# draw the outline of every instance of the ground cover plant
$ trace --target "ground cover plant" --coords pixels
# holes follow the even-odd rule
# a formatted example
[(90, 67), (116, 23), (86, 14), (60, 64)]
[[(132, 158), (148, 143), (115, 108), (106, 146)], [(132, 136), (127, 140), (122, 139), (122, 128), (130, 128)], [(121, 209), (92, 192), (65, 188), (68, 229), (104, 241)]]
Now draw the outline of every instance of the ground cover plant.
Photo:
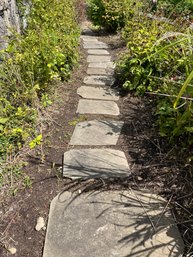
[[(67, 80), (73, 67), (77, 63), (78, 57), (77, 47), (79, 40), (79, 28), (76, 20), (75, 1), (61, 0), (32, 0), (30, 6), (30, 12), (27, 22), (27, 27), (20, 36), (12, 31), (9, 40), (9, 44), (7, 48), (1, 51), (0, 76), (0, 160), (1, 164), (6, 163), (20, 150), (25, 142), (28, 142), (28, 147), (32, 148), (41, 143), (42, 138), (41, 131), (35, 131), (35, 125), (37, 118), (42, 112), (42, 108), (51, 104), (49, 97), (49, 92), (54, 90), (54, 83), (50, 83), (57, 80)], [(1, 171), (0, 175), (2, 180), (4, 175)], [(19, 1), (20, 7), (23, 1)]]

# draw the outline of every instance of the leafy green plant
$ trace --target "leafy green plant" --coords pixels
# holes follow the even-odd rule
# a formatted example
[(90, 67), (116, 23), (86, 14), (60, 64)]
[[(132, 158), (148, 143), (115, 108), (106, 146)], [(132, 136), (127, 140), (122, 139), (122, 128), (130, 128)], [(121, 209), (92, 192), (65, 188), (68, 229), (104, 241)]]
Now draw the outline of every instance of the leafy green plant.
[(135, 4), (137, 2), (130, 0), (114, 0), (110, 1), (106, 0), (89, 0), (88, 3), (88, 15), (92, 21), (94, 25), (97, 25), (105, 28), (106, 30), (114, 32), (118, 29), (123, 28), (127, 19), (131, 16), (133, 15)]
[(159, 124), (160, 134), (169, 138), (171, 142), (176, 142), (187, 146), (193, 144), (193, 112), (192, 107), (193, 91), (191, 83), (193, 76), (193, 61), (192, 63), (193, 53), (192, 47), (193, 41), (193, 37), (191, 29), (185, 31), (183, 27), (179, 27), (177, 23), (172, 24), (158, 19), (152, 20), (145, 16), (139, 14), (132, 17), (132, 19), (128, 20), (123, 31), (123, 37), (126, 38), (128, 51), (119, 61), (117, 67), (117, 73), (122, 81), (123, 87), (137, 94), (152, 93), (159, 96), (158, 101), (156, 114), (157, 118), (157, 126)]
[[(5, 155), (14, 155), (23, 145), (27, 141), (34, 137), (34, 126), (38, 114), (38, 110), (51, 104), (49, 97), (50, 87), (51, 80), (67, 80), (70, 75), (70, 71), (77, 62), (78, 58), (78, 53), (77, 48), (80, 32), (76, 20), (76, 14), (74, 5), (76, 1), (60, 0), (32, 0), (30, 4), (30, 12), (27, 23), (27, 27), (20, 36), (12, 31), (7, 49), (0, 52), (1, 63), (0, 64), (0, 158), (4, 158)], [(40, 142), (37, 140), (32, 143), (36, 145)], [(18, 1), (21, 9), (22, 1)]]

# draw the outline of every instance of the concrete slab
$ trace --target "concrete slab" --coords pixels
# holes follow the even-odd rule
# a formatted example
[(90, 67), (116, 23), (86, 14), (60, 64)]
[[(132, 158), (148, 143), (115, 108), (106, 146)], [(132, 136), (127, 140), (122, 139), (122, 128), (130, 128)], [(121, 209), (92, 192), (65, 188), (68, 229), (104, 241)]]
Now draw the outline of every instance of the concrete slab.
[(113, 76), (107, 76), (103, 75), (105, 76), (97, 75), (93, 75), (89, 76), (86, 76), (84, 79), (84, 83), (88, 85), (92, 85), (107, 86), (112, 86), (115, 80)]
[(92, 62), (94, 63), (89, 63), (88, 68), (97, 68), (110, 69), (114, 69), (116, 65), (112, 62)]
[(183, 250), (184, 246), (175, 222), (169, 210), (164, 208), (168, 204), (165, 200), (157, 196), (144, 191), (131, 191), (105, 191), (89, 192), (81, 195), (65, 192), (57, 196), (51, 203), (49, 218), (43, 257), (182, 257)]
[(76, 113), (83, 114), (98, 114), (109, 115), (118, 116), (120, 113), (118, 105), (114, 102), (112, 101), (94, 100), (80, 99), (78, 105), (78, 107)]
[(69, 144), (72, 145), (87, 145), (91, 146), (98, 145), (116, 145), (122, 129), (124, 123), (120, 121), (109, 121), (97, 120), (93, 120), (91, 121), (87, 121), (78, 123), (76, 126), (72, 136)]
[(83, 39), (82, 37), (83, 43), (92, 42), (101, 42), (95, 37), (84, 37)]
[(88, 49), (108, 49), (109, 48), (107, 44), (100, 42), (96, 43), (98, 42), (84, 42), (83, 47), (83, 48)]
[(99, 68), (88, 68), (86, 72), (88, 75), (114, 75), (114, 69), (108, 68), (109, 69)]
[(96, 177), (105, 178), (115, 178), (128, 177), (130, 174), (130, 168), (127, 162), (125, 155), (122, 151), (111, 149), (105, 148), (107, 149), (91, 149), (71, 150), (65, 153), (64, 155), (63, 176), (68, 177), (72, 179), (79, 179), (98, 178)]
[(106, 100), (115, 101), (119, 100), (119, 98), (118, 93), (114, 91), (108, 87), (96, 87), (82, 86), (77, 89), (77, 94), (83, 97), (83, 98), (92, 99), (97, 99)]
[(89, 49), (88, 52), (88, 54), (93, 55), (109, 55), (109, 52), (107, 50), (99, 49)]
[(97, 35), (81, 35), (80, 38), (84, 40), (85, 39), (94, 39), (92, 38), (97, 39), (99, 39), (95, 36)]
[(100, 56), (96, 55), (88, 55), (87, 60), (87, 62), (110, 62), (111, 60), (111, 56), (103, 55)]

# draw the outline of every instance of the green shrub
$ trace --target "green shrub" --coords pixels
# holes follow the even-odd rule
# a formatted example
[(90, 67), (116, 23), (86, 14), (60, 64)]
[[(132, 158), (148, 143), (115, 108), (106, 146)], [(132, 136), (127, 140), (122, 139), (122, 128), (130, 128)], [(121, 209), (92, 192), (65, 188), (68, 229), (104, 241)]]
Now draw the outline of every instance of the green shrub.
[(90, 18), (94, 25), (103, 26), (106, 30), (114, 32), (118, 29), (123, 28), (128, 17), (132, 16), (134, 11), (135, 2), (132, 0), (110, 0), (112, 1), (106, 0), (89, 0), (88, 3), (88, 14)]
[(45, 103), (46, 96), (46, 105), (50, 102), (47, 94), (49, 91), (49, 83), (54, 79), (66, 80), (69, 78), (71, 69), (77, 62), (78, 57), (77, 48), (80, 32), (76, 20), (76, 15), (74, 5), (75, 1), (61, 0), (32, 0), (31, 5), (31, 11), (28, 20), (28, 26), (22, 35), (12, 34), (9, 45), (6, 50), (1, 52), (1, 59), (4, 61), (0, 63), (0, 152), (0, 156), (7, 154), (13, 154), (20, 149), (27, 138), (35, 138), (33, 125), (36, 119), (37, 112), (40, 108), (41, 101)]
[[(123, 35), (127, 42), (128, 53), (123, 55), (123, 57), (118, 61), (117, 72), (123, 83), (123, 87), (137, 94), (141, 94), (153, 92), (159, 96), (156, 114), (157, 118), (157, 123), (159, 126), (161, 136), (167, 136), (173, 143), (177, 139), (182, 144), (182, 137), (186, 146), (193, 143), (193, 112), (192, 108), (193, 90), (191, 84), (192, 76), (189, 76), (193, 69), (193, 53), (192, 49), (193, 39), (192, 31), (181, 33), (184, 29), (179, 27), (176, 23), (172, 24), (157, 20), (150, 20), (144, 15), (135, 15), (132, 19), (128, 21), (123, 31)], [(191, 79), (186, 84), (185, 82), (188, 75)], [(178, 95), (178, 103), (174, 105), (175, 100)]]

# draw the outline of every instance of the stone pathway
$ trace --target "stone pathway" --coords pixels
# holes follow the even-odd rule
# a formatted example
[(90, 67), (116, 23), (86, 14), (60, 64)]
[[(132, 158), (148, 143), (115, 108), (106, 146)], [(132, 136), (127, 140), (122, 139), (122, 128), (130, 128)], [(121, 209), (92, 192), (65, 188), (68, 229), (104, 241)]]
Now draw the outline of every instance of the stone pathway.
[[(183, 250), (183, 243), (174, 220), (164, 199), (145, 191), (132, 191), (118, 191), (79, 193), (64, 192), (59, 195), (52, 201), (50, 211), (44, 250), (43, 257), (140, 257), (177, 257), (182, 256)], [(82, 43), (88, 54), (87, 61), (88, 65), (87, 74), (89, 75), (84, 78), (83, 83), (77, 90), (77, 94), (81, 97), (78, 104), (77, 113), (82, 114), (89, 114), (94, 116), (89, 121), (79, 122), (75, 128), (69, 144), (73, 148), (64, 154), (63, 176), (73, 179), (91, 179), (99, 178), (103, 179), (120, 178), (124, 178), (130, 176), (130, 167), (123, 151), (110, 148), (117, 144), (123, 126), (123, 122), (112, 118), (120, 115), (118, 104), (119, 96), (111, 87), (114, 83), (114, 79), (113, 75), (115, 66), (111, 59), (108, 45), (100, 41), (90, 30), (86, 28), (86, 34), (81, 36)], [(105, 117), (97, 120), (94, 115), (105, 115)]]

